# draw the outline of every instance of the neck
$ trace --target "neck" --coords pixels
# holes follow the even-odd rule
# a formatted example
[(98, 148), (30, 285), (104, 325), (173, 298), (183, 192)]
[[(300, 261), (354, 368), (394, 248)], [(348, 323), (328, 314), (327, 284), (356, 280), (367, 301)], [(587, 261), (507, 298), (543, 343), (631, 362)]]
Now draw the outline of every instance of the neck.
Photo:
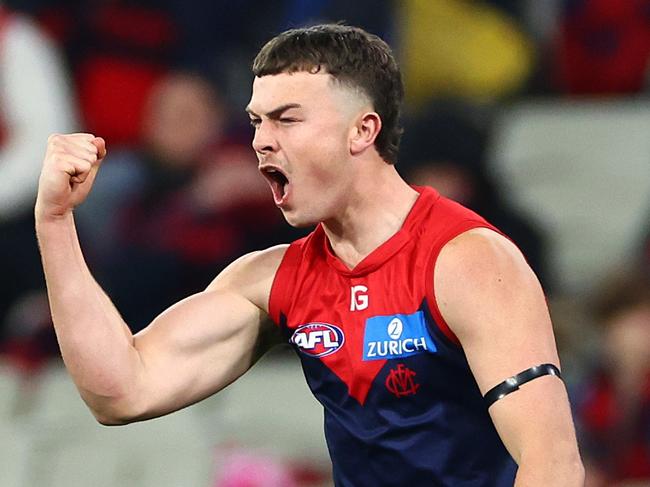
[(343, 211), (336, 217), (323, 222), (323, 227), (334, 252), (348, 267), (353, 268), (369, 254), (400, 230), (418, 195), (399, 175), (394, 166), (385, 164), (368, 174), (360, 175), (355, 178), (356, 184)]

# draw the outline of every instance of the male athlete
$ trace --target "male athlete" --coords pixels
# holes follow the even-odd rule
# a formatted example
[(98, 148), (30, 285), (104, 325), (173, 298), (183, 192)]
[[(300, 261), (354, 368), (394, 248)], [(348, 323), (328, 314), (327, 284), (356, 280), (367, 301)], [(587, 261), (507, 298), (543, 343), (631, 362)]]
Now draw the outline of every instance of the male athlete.
[(583, 483), (583, 471), (544, 296), (536, 278), (515, 246), (482, 218), (430, 189), (409, 187), (394, 168), (400, 133), (398, 119), (403, 91), (399, 71), (387, 44), (355, 27), (326, 25), (284, 32), (265, 45), (254, 61), (253, 93), (247, 110), (255, 131), (253, 143), (261, 172), (270, 183), (274, 201), (292, 226), (319, 224), (313, 234), (296, 242), (245, 255), (221, 272), (204, 291), (175, 304), (134, 337), (88, 270), (77, 239), (72, 210), (87, 197), (106, 151), (104, 140), (89, 134), (53, 135), (48, 142), (35, 213), (52, 314), (64, 360), (85, 402), (103, 425), (122, 424), (167, 414), (216, 393), (245, 373), (261, 354), (260, 336), (274, 329), (298, 351), (310, 388), (324, 407), (326, 436), (337, 486), (577, 486)]

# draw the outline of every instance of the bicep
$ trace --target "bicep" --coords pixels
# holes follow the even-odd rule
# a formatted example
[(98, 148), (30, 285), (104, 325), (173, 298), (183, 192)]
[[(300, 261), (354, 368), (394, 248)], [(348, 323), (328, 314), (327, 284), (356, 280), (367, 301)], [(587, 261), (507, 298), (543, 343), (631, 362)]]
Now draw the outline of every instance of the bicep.
[(138, 382), (140, 403), (141, 419), (162, 415), (198, 401), (222, 389), (247, 371), (255, 360), (258, 338), (262, 327), (267, 325), (266, 314), (241, 294), (224, 290), (206, 290), (183, 300), (165, 311), (148, 326), (134, 337), (134, 346), (139, 354), (142, 367)]
[[(481, 229), (462, 235), (443, 249), (436, 265), (435, 280), (436, 295), (442, 314), (460, 341), (482, 394), (506, 379), (533, 366), (545, 363), (559, 364), (551, 322), (541, 286), (521, 254), (511, 242), (489, 230)], [(517, 392), (506, 396), (492, 405), (489, 411), (497, 430), (509, 451), (519, 461), (524, 453), (531, 448), (541, 448), (550, 441), (575, 441), (566, 391), (562, 382), (555, 377), (545, 376), (527, 383)]]

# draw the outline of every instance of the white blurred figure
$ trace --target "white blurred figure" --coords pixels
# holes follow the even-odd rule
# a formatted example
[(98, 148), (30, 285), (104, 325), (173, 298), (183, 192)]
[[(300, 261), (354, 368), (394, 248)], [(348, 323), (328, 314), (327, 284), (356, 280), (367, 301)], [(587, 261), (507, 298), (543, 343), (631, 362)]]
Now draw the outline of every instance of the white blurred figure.
[(23, 15), (11, 11), (0, 2), (0, 306), (0, 353), (6, 352), (8, 344), (18, 338), (22, 342), (31, 332), (38, 333), (42, 325), (49, 323), (49, 312), (28, 323), (22, 319), (16, 324), (9, 323), (14, 316), (25, 317), (25, 305), (32, 299), (42, 299), (44, 285), (33, 227), (33, 207), (37, 190), (44, 142), (51, 133), (74, 131), (76, 127), (76, 111), (64, 63), (56, 45), (35, 22)]
[(36, 193), (43, 149), (41, 144), (34, 141), (45, 141), (50, 133), (75, 131), (76, 121), (74, 105), (64, 65), (57, 47), (35, 23), (26, 17), (10, 11), (0, 3), (0, 219), (0, 223), (31, 212)]

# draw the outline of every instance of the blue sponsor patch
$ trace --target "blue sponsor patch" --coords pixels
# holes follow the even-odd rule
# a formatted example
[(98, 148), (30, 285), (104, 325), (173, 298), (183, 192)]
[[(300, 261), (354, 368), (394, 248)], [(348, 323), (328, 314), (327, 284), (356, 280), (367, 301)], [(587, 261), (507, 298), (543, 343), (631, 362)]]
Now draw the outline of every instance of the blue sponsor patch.
[(363, 360), (382, 360), (406, 357), (424, 352), (434, 353), (438, 350), (427, 328), (422, 310), (409, 315), (401, 314), (371, 317), (366, 320), (364, 338)]

